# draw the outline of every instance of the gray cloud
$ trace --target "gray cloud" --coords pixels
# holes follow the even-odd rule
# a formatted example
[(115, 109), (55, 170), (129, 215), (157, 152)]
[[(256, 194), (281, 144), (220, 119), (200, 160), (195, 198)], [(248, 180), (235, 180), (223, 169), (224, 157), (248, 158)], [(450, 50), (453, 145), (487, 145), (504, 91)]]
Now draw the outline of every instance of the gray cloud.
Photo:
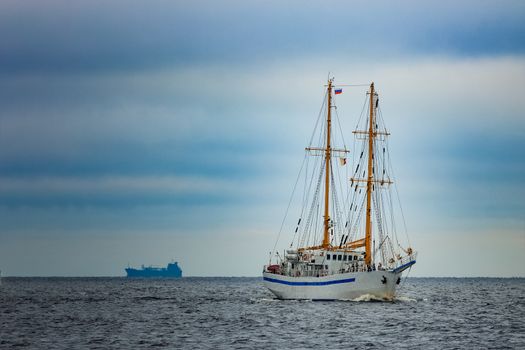
[(337, 54), (344, 55), (352, 61), (364, 56), (377, 60), (400, 55), (449, 55), (466, 56), (520, 54), (525, 51), (524, 4), (518, 1), (493, 2), (483, 1), (421, 3), (416, 1), (391, 2), (353, 2), (305, 3), (301, 1), (288, 2), (196, 1), (191, 3), (158, 1), (145, 3), (140, 1), (84, 2), (53, 1), (39, 2), (4, 1), (0, 6), (0, 74), (31, 72), (62, 72), (125, 71), (195, 63), (232, 62), (238, 64), (277, 61), (284, 58)]

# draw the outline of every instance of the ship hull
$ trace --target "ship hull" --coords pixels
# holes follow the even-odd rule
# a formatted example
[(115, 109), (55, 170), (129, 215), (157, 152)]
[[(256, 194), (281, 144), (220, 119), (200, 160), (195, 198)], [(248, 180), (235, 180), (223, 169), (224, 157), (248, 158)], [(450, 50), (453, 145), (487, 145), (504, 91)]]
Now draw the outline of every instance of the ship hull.
[(321, 277), (298, 277), (286, 276), (263, 272), (263, 278), (265, 286), (279, 299), (298, 299), (321, 300), (352, 300), (364, 296), (386, 300), (391, 300), (395, 297), (395, 292), (398, 280), (401, 276), (401, 272), (387, 271), (373, 271), (367, 272), (344, 273)]
[(182, 273), (175, 271), (166, 271), (168, 270), (155, 271), (141, 270), (128, 268), (126, 269), (127, 277), (132, 278), (180, 278), (182, 277)]

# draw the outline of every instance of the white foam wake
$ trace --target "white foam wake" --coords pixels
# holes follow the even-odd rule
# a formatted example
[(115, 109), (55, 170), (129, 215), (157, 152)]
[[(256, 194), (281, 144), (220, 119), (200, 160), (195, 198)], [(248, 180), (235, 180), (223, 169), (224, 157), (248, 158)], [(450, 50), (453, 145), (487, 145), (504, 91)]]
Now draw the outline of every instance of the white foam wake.
[(351, 300), (356, 302), (360, 302), (379, 301), (391, 301), (391, 299), (385, 298), (381, 298), (371, 294), (364, 294), (360, 296)]
[(405, 296), (398, 296), (393, 300), (397, 301), (406, 302), (417, 302), (417, 299), (415, 299)]

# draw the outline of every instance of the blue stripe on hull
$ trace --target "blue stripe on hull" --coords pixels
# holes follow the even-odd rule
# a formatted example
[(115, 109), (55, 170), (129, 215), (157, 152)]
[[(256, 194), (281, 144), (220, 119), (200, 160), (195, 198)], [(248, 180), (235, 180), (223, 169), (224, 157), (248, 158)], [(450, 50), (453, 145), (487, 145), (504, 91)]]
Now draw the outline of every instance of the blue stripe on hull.
[(285, 281), (271, 278), (267, 277), (263, 277), (264, 280), (270, 282), (277, 283), (294, 286), (320, 286), (336, 284), (340, 284), (344, 283), (355, 282), (355, 278), (344, 279), (340, 280), (327, 281), (319, 282), (301, 282)]
[(414, 260), (411, 261), (403, 265), (398, 267), (391, 272), (398, 273), (404, 271), (406, 269), (411, 266), (415, 264), (417, 262)]

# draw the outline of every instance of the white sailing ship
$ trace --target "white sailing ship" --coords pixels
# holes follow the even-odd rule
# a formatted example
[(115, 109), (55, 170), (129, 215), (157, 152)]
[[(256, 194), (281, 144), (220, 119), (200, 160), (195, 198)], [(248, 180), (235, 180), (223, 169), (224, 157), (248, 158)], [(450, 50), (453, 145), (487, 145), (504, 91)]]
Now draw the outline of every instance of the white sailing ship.
[(364, 296), (389, 300), (393, 299), (404, 271), (411, 268), (416, 262), (416, 254), (409, 245), (405, 248), (399, 241), (395, 221), (400, 219), (394, 205), (399, 203), (394, 183), (387, 142), (389, 134), (385, 128), (380, 108), (378, 95), (372, 82), (354, 134), (356, 148), (352, 151), (353, 164), (345, 165), (349, 151), (343, 143), (343, 148), (333, 148), (335, 136), (332, 126), (335, 118), (340, 126), (334, 97), (342, 92), (342, 87), (350, 85), (335, 85), (333, 79), (329, 79), (321, 113), (312, 138), (319, 140), (317, 146), (311, 141), (306, 150), (305, 160), (301, 169), (305, 179), (301, 200), (299, 220), (293, 231), (292, 244), (281, 254), (275, 251), (270, 254), (270, 263), (263, 268), (264, 285), (279, 299), (308, 299), (317, 300), (354, 299)]

